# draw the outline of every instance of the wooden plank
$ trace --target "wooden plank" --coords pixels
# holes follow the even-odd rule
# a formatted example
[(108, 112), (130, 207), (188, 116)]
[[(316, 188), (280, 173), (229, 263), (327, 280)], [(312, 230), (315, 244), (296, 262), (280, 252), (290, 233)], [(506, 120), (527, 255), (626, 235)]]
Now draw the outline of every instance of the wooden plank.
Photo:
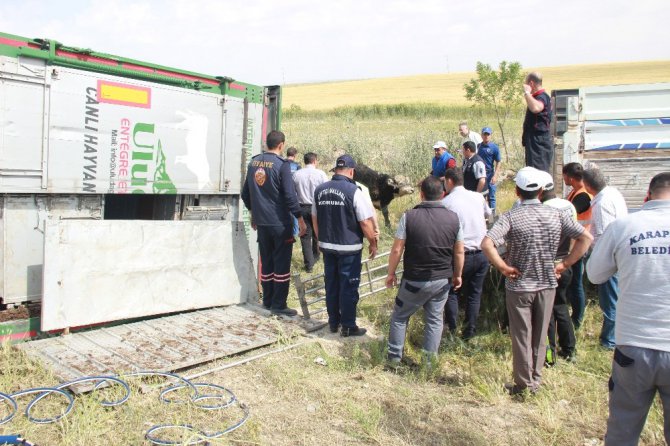
[[(276, 322), (259, 316), (248, 308), (238, 306), (204, 310), (161, 318), (24, 343), (18, 346), (30, 356), (42, 360), (47, 367), (51, 368), (59, 379), (67, 381), (86, 376), (123, 373), (142, 370), (170, 372), (272, 343), (277, 340)], [(93, 385), (85, 385), (72, 390), (79, 392), (91, 390)]]

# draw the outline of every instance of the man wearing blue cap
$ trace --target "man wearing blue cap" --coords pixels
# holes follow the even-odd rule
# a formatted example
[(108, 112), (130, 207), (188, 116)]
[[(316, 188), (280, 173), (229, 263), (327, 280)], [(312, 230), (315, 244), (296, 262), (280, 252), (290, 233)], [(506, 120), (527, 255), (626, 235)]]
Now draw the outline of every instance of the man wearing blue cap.
[(486, 169), (486, 187), (488, 191), (488, 203), (494, 216), (496, 208), (496, 194), (497, 184), (501, 163), (501, 157), (499, 147), (491, 141), (492, 129), (489, 127), (484, 127), (481, 133), (482, 141), (478, 146), (478, 155), (484, 162)]
[(323, 254), (326, 296), (326, 304), (331, 332), (336, 333), (341, 325), (341, 337), (360, 336), (366, 334), (366, 329), (356, 326), (356, 308), (359, 298), (358, 290), (361, 270), (361, 256), (364, 235), (369, 241), (370, 260), (375, 258), (377, 250), (377, 241), (373, 218), (375, 211), (368, 203), (352, 178), (357, 164), (350, 155), (343, 155), (337, 158), (333, 179), (320, 185), (315, 189), (312, 210), (313, 229), (319, 241), (319, 248)]

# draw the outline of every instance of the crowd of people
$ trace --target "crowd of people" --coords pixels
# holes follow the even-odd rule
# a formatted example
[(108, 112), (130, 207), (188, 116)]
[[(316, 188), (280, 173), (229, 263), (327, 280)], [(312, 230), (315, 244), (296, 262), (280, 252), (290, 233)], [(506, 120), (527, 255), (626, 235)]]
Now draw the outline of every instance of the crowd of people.
[[(553, 160), (553, 145), (548, 133), (552, 109), (538, 73), (530, 73), (523, 84), (528, 108), (523, 135), (527, 166), (519, 170), (514, 179), (517, 203), (487, 228), (487, 220), (493, 221), (501, 162), (500, 149), (491, 139), (492, 129), (484, 126), (481, 137), (463, 122), (459, 126), (463, 164), (459, 167), (443, 141), (436, 142), (430, 174), (420, 182), (420, 203), (400, 216), (390, 255), (385, 286), (398, 288), (390, 321), (387, 360), (392, 367), (401, 363), (409, 318), (423, 307), (425, 324), (422, 348), (429, 362), (436, 355), (445, 332), (457, 335), (460, 300), (466, 304), (461, 336), (466, 342), (475, 336), (484, 280), (492, 265), (505, 277), (505, 300), (512, 346), (513, 381), (505, 386), (511, 395), (528, 395), (540, 390), (544, 364), (556, 355), (573, 362), (577, 353), (575, 331), (582, 325), (585, 309), (584, 272), (598, 288), (599, 305), (604, 316), (599, 340), (602, 348), (614, 351), (606, 445), (636, 444), (655, 393), (659, 391), (665, 410), (665, 436), (670, 440), (670, 283), (665, 279), (670, 268), (670, 171), (652, 177), (643, 210), (629, 215), (625, 200), (616, 188), (608, 186), (602, 171), (571, 162), (562, 167), (563, 181), (571, 190), (565, 199), (556, 196), (553, 177), (549, 173)], [(331, 180), (318, 168), (317, 154), (305, 153), (303, 169), (292, 169), (291, 162), (281, 157), (286, 137), (275, 130), (267, 136), (267, 151), (251, 160), (241, 196), (258, 233), (263, 305), (274, 314), (293, 316), (297, 312), (286, 306), (292, 248), (296, 235), (301, 238), (305, 269), (310, 272), (321, 255), (323, 259), (329, 331), (345, 337), (365, 335), (366, 329), (356, 323), (362, 252), (366, 238), (370, 260), (376, 256), (379, 231), (371, 200), (353, 179), (356, 162), (349, 154), (337, 157)], [(396, 277), (396, 269), (403, 260), (403, 278)], [(552, 354), (547, 356), (547, 336)]]

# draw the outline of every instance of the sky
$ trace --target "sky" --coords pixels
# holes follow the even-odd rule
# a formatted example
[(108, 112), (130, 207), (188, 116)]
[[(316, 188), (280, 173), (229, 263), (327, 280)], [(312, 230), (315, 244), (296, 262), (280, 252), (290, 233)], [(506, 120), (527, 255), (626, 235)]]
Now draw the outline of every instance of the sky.
[(308, 0), (147, 0), (141, 1), (119, 0), (0, 0), (0, 31), (30, 38), (51, 38), (68, 45), (207, 74), (224, 76), (261, 85), (281, 85), (311, 82), (469, 71), (473, 71), (478, 61), (497, 66), (501, 60), (519, 61), (525, 68), (573, 64), (670, 59), (670, 48), (667, 35), (670, 0), (534, 0), (385, 0), (340, 0), (330, 1)]

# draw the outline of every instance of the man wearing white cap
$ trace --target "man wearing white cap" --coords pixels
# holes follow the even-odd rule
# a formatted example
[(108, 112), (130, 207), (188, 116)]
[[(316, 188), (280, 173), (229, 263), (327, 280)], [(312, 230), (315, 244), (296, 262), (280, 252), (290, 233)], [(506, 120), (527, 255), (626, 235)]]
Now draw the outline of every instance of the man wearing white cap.
[(433, 147), (435, 154), (434, 158), (432, 160), (432, 168), (431, 175), (440, 178), (444, 177), (445, 173), (448, 168), (452, 168), (456, 166), (456, 160), (452, 155), (448, 153), (445, 141), (437, 141)]
[[(520, 205), (502, 215), (486, 235), (481, 246), (488, 259), (506, 278), (506, 304), (510, 322), (510, 334), (512, 339), (514, 384), (506, 386), (512, 396), (527, 392), (535, 392), (539, 389), (546, 350), (545, 338), (553, 305), (558, 276), (584, 255), (593, 238), (583, 227), (564, 213), (552, 207), (542, 205), (538, 198), (546, 182), (544, 177), (536, 168), (526, 167), (518, 172), (515, 179), (517, 196), (521, 199)], [(555, 266), (554, 259), (562, 235), (576, 240), (571, 251)], [(504, 244), (508, 245), (506, 259), (502, 259), (496, 248)]]

